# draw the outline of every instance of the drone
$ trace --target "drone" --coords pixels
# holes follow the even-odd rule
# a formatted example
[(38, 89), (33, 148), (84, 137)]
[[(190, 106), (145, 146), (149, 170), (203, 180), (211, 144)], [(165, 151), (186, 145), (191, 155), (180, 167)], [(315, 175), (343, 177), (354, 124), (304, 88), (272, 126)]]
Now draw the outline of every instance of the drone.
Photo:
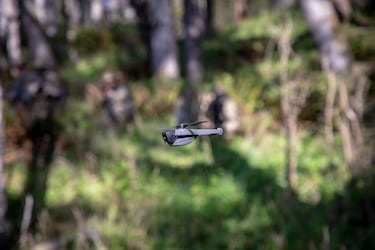
[(182, 123), (174, 127), (170, 128), (161, 128), (162, 131), (163, 129), (162, 136), (165, 143), (171, 146), (181, 146), (189, 144), (194, 141), (197, 137), (201, 136), (222, 135), (223, 133), (223, 129), (221, 128), (205, 129), (190, 129), (189, 127), (203, 123), (208, 121), (196, 121), (198, 122), (188, 123)]

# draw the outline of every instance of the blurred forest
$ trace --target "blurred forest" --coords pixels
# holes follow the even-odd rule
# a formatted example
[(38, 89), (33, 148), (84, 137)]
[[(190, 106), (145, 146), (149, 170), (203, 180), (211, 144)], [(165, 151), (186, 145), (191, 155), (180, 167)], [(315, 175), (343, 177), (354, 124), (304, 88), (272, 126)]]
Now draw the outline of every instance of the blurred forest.
[[(375, 249), (375, 182), (374, 163), (375, 129), (375, 2), (371, 0), (43, 0), (0, 0), (0, 249), (140, 249)], [(206, 119), (203, 127), (224, 127), (224, 137), (200, 138), (185, 147), (170, 147), (164, 144), (159, 128)]]

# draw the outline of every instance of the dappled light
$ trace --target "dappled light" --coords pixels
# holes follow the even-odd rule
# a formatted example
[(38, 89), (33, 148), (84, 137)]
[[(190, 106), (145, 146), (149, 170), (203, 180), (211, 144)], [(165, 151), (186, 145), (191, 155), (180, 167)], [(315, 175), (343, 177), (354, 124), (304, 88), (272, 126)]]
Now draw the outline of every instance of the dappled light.
[[(372, 1), (330, 0), (222, 0), (188, 0), (22, 1), (0, 0), (0, 80), (1, 84), (0, 149), (0, 249), (70, 249), (137, 249), (375, 249), (375, 216), (374, 130), (375, 22)], [(175, 144), (169, 143), (163, 132), (168, 134)]]

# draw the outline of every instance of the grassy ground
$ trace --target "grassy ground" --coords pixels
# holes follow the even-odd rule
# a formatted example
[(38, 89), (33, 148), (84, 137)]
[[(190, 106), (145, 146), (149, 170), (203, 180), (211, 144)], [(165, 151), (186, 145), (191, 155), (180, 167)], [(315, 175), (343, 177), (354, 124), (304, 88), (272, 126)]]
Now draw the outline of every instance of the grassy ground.
[[(77, 50), (84, 55), (75, 65), (69, 64), (60, 70), (71, 94), (61, 119), (64, 129), (54, 162), (50, 172), (46, 201), (47, 205), (39, 224), (39, 233), (34, 237), (37, 243), (67, 235), (67, 249), (191, 249), (338, 249), (346, 245), (350, 249), (364, 249), (363, 245), (374, 246), (369, 237), (374, 231), (373, 225), (349, 231), (352, 224), (364, 225), (367, 217), (373, 220), (371, 195), (362, 191), (373, 186), (371, 181), (348, 181), (347, 168), (343, 162), (340, 147), (335, 147), (328, 155), (322, 132), (321, 122), (325, 87), (324, 79), (320, 73), (318, 55), (306, 28), (299, 14), (294, 14), (293, 48), (295, 52), (288, 67), (292, 77), (302, 73), (311, 85), (308, 103), (301, 113), (298, 151), (298, 184), (297, 197), (289, 194), (285, 180), (285, 141), (281, 128), (278, 85), (279, 61), (274, 39), (280, 24), (285, 18), (281, 13), (260, 13), (241, 25), (218, 34), (203, 44), (203, 59), (206, 76), (200, 90), (211, 89), (215, 83), (221, 84), (241, 107), (242, 132), (231, 140), (218, 137), (211, 140), (200, 139), (185, 147), (173, 148), (164, 144), (157, 128), (174, 125), (174, 118), (170, 116), (182, 82), (162, 83), (130, 75), (130, 82), (137, 104), (138, 112), (135, 125), (126, 132), (104, 126), (100, 121), (100, 114), (85, 101), (83, 93), (86, 83), (97, 79), (105, 69), (119, 68), (131, 73), (134, 68), (140, 74), (144, 60), (141, 48), (130, 54), (116, 43), (116, 37), (107, 32), (101, 37), (91, 31), (83, 31), (94, 37), (103, 50), (91, 55), (84, 44), (86, 36), (82, 36)], [(25, 163), (19, 162), (7, 168), (8, 194), (14, 197), (21, 193), (25, 172)], [(138, 44), (137, 40), (126, 39), (128, 48)], [(356, 46), (372, 46), (358, 40), (354, 40)]]
[[(282, 247), (297, 249), (308, 243), (320, 249), (323, 240), (322, 236), (325, 228), (329, 228), (328, 213), (320, 208), (327, 201), (331, 201), (336, 193), (342, 190), (347, 176), (344, 165), (340, 165), (339, 152), (335, 157), (339, 164), (331, 166), (333, 158), (324, 152), (323, 141), (308, 133), (303, 133), (299, 136), (303, 142), (299, 148), (299, 178), (298, 199), (291, 198), (285, 186), (284, 175), (284, 139), (277, 133), (265, 133), (261, 139), (251, 140), (240, 136), (228, 141), (221, 138), (215, 138), (211, 141), (200, 140), (186, 147), (172, 148), (163, 143), (160, 133), (156, 128), (170, 124), (171, 118), (154, 119), (139, 122), (132, 131), (125, 134), (110, 130), (98, 131), (88, 135), (87, 149), (76, 149), (77, 145), (67, 148), (57, 156), (50, 173), (47, 197), (47, 207), (40, 223), (40, 231), (39, 240), (52, 238), (86, 229), (97, 229), (106, 245), (110, 249), (123, 249), (124, 245), (131, 249), (201, 249), (224, 248), (245, 249), (263, 247), (269, 249)], [(15, 194), (19, 191), (24, 166), (20, 165), (14, 171), (8, 191)], [(78, 236), (73, 244), (72, 249), (92, 248), (92, 239), (80, 240)], [(68, 151), (83, 150), (78, 154)], [(306, 217), (312, 219), (306, 222)]]

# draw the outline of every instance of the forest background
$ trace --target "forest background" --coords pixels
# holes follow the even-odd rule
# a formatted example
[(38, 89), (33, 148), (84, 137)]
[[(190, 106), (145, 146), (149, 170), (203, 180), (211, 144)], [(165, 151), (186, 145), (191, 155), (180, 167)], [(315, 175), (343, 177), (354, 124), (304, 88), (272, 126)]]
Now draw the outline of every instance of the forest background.
[[(375, 3), (370, 0), (140, 0), (17, 0), (0, 0), (0, 78), (1, 84), (0, 149), (0, 249), (375, 249), (374, 114), (375, 76)], [(191, 122), (202, 118), (203, 97), (219, 93), (225, 93), (226, 99), (236, 104), (235, 117), (240, 122), (233, 131), (226, 130), (225, 136), (198, 140), (188, 146), (174, 148), (164, 144), (159, 128), (172, 126), (180, 122)], [(118, 76), (130, 97), (126, 111), (131, 113), (125, 124), (118, 124), (114, 106), (103, 98), (113, 86), (102, 85), (109, 71)], [(209, 116), (212, 125), (225, 125), (226, 120), (216, 121)]]

